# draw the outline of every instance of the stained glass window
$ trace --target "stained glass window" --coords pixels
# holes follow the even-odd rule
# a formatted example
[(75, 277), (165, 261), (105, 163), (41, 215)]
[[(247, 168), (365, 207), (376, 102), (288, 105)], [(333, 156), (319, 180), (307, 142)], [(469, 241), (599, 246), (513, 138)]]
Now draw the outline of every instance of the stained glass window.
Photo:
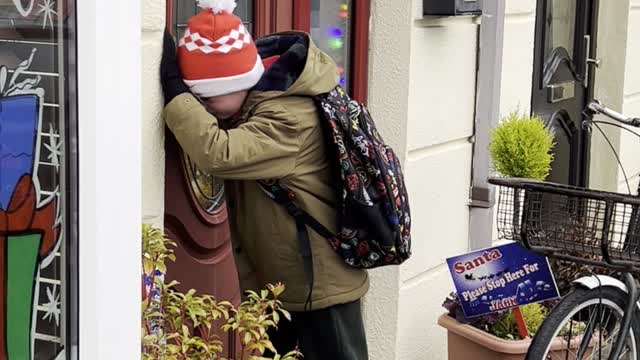
[(551, 0), (547, 5), (547, 32), (545, 48), (548, 56), (553, 49), (561, 47), (568, 51), (569, 57), (573, 57), (575, 37), (575, 25), (577, 6), (577, 0)]
[[(199, 170), (195, 164), (184, 154), (184, 169), (193, 193), (201, 208), (206, 212), (210, 214), (216, 213), (224, 203), (224, 189), (223, 182), (215, 177)], [(174, 4), (175, 24), (175, 33), (179, 36), (183, 34), (187, 26), (187, 21), (201, 10), (193, 0), (175, 0)], [(239, 0), (233, 14), (235, 14), (244, 20), (245, 27), (251, 32), (253, 32), (253, 0)]]
[(351, 65), (352, 31), (352, 0), (311, 0), (311, 35), (317, 46), (331, 56), (338, 65), (340, 74), (340, 83), (346, 89), (350, 88), (350, 79), (349, 77)]
[(35, 359), (49, 360), (72, 358), (69, 351), (77, 330), (73, 306), (76, 302), (76, 274), (68, 270), (77, 260), (72, 248), (75, 230), (72, 207), (75, 200), (75, 164), (70, 146), (75, 136), (75, 90), (73, 82), (75, 78), (75, 2), (70, 0), (0, 0), (0, 217), (10, 220), (0, 223), (0, 273), (0, 319), (0, 358), (12, 360)]
[[(175, 18), (176, 34), (182, 35), (187, 25), (188, 19), (202, 10), (197, 4), (196, 1), (190, 0), (174, 0), (174, 10)], [(245, 27), (251, 32), (253, 31), (253, 0), (236, 0), (237, 6), (234, 11), (234, 14), (244, 20)]]

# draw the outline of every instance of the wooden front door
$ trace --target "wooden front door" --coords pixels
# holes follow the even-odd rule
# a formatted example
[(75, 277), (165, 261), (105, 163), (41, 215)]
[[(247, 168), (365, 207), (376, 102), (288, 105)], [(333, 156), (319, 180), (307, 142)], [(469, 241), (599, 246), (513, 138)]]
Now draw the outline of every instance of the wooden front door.
[[(234, 263), (224, 196), (224, 185), (220, 180), (199, 170), (182, 151), (173, 134), (167, 129), (165, 146), (166, 154), (165, 229), (169, 237), (178, 243), (175, 263), (170, 265), (168, 271), (169, 279), (180, 281), (180, 290), (196, 289), (200, 293), (210, 294), (221, 300), (226, 300), (238, 303), (240, 299), (240, 292)], [(245, 25), (256, 37), (279, 31), (297, 29), (306, 30), (298, 19), (309, 18), (293, 14), (303, 10), (292, 0), (239, 0), (235, 13), (245, 21)], [(188, 19), (199, 11), (194, 0), (167, 0), (167, 25), (174, 35), (183, 33)], [(221, 336), (229, 353), (222, 354), (226, 358), (235, 359), (237, 343), (233, 337)], [(308, 4), (307, 0), (296, 0), (300, 5)]]
[(549, 180), (566, 184), (583, 186), (587, 183), (589, 133), (582, 128), (583, 113), (590, 96), (591, 83), (589, 76), (591, 51), (594, 46), (593, 20), (594, 0), (540, 0), (538, 4), (532, 97), (532, 108), (534, 113), (543, 118), (554, 132), (556, 144), (555, 149), (555, 156)]

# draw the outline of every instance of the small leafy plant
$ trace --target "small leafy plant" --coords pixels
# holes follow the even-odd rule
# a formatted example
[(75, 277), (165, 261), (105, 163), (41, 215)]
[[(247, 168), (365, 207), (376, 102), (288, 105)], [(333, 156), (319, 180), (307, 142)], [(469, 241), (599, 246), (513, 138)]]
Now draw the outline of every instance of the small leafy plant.
[(550, 174), (553, 157), (552, 151), (554, 146), (553, 135), (538, 116), (527, 116), (515, 110), (505, 117), (501, 123), (491, 132), (490, 151), (491, 156), (496, 171), (502, 176), (524, 178), (538, 180), (543, 180)]
[[(506, 311), (498, 320), (498, 321), (489, 328), (489, 332), (498, 337), (505, 339), (513, 340), (520, 339), (520, 337), (515, 319), (511, 311)], [(549, 312), (544, 306), (538, 303), (534, 303), (520, 307), (522, 315), (528, 330), (532, 335), (536, 333)]]
[[(213, 296), (197, 294), (193, 289), (184, 294), (175, 290), (177, 282), (165, 283), (166, 261), (175, 261), (175, 256), (172, 249), (176, 244), (167, 239), (161, 230), (143, 224), (142, 231), (143, 252), (142, 259), (144, 278), (142, 290), (142, 360), (206, 360), (223, 359), (220, 355), (224, 350), (223, 343), (217, 335), (218, 330), (234, 333), (239, 338), (242, 349), (239, 360), (296, 360), (302, 356), (299, 351), (295, 350), (281, 356), (271, 342), (267, 333), (269, 329), (277, 327), (281, 317), (290, 319), (290, 314), (282, 306), (279, 296), (286, 290), (283, 284), (270, 285), (259, 293), (247, 292), (247, 300), (236, 307), (225, 301), (218, 302)], [(268, 350), (275, 354), (273, 358), (261, 357)]]

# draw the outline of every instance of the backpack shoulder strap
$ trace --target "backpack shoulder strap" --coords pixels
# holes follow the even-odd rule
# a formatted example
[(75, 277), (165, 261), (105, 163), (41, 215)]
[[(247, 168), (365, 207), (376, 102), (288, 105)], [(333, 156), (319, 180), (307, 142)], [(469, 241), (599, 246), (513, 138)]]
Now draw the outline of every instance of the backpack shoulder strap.
[(332, 238), (331, 232), (296, 204), (295, 194), (290, 190), (282, 186), (278, 181), (272, 182), (258, 181), (259, 186), (266, 195), (274, 201), (285, 208), (288, 214), (294, 218), (296, 224), (298, 245), (300, 249), (300, 254), (303, 259), (303, 264), (309, 292), (305, 305), (305, 310), (311, 310), (312, 306), (312, 297), (314, 281), (314, 275), (312, 255), (312, 251), (307, 229), (307, 225), (323, 237)]
[(275, 202), (284, 207), (288, 214), (295, 219), (300, 219), (317, 233), (327, 239), (331, 239), (335, 237), (334, 233), (319, 222), (297, 204), (295, 193), (283, 186), (277, 181), (274, 182), (258, 181), (262, 191)]

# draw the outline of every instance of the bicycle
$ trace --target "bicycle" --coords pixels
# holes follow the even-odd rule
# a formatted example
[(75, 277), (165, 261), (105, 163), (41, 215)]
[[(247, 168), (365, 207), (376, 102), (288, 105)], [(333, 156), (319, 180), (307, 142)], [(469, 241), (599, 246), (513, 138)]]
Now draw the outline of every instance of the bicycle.
[[(572, 288), (551, 311), (534, 336), (526, 360), (561, 359), (588, 359), (631, 360), (640, 359), (640, 304), (635, 274), (640, 274), (640, 196), (600, 191), (546, 182), (509, 178), (491, 178), (488, 182), (498, 187), (497, 225), (499, 238), (517, 241), (530, 250), (548, 257), (567, 260), (577, 264), (583, 264), (618, 272), (618, 276), (590, 274), (574, 280)], [(606, 124), (620, 127), (640, 136), (623, 125), (640, 128), (640, 118), (629, 118), (606, 107), (597, 100), (587, 106), (585, 125), (602, 131), (598, 124)], [(616, 122), (594, 121), (594, 114), (602, 114)]]

